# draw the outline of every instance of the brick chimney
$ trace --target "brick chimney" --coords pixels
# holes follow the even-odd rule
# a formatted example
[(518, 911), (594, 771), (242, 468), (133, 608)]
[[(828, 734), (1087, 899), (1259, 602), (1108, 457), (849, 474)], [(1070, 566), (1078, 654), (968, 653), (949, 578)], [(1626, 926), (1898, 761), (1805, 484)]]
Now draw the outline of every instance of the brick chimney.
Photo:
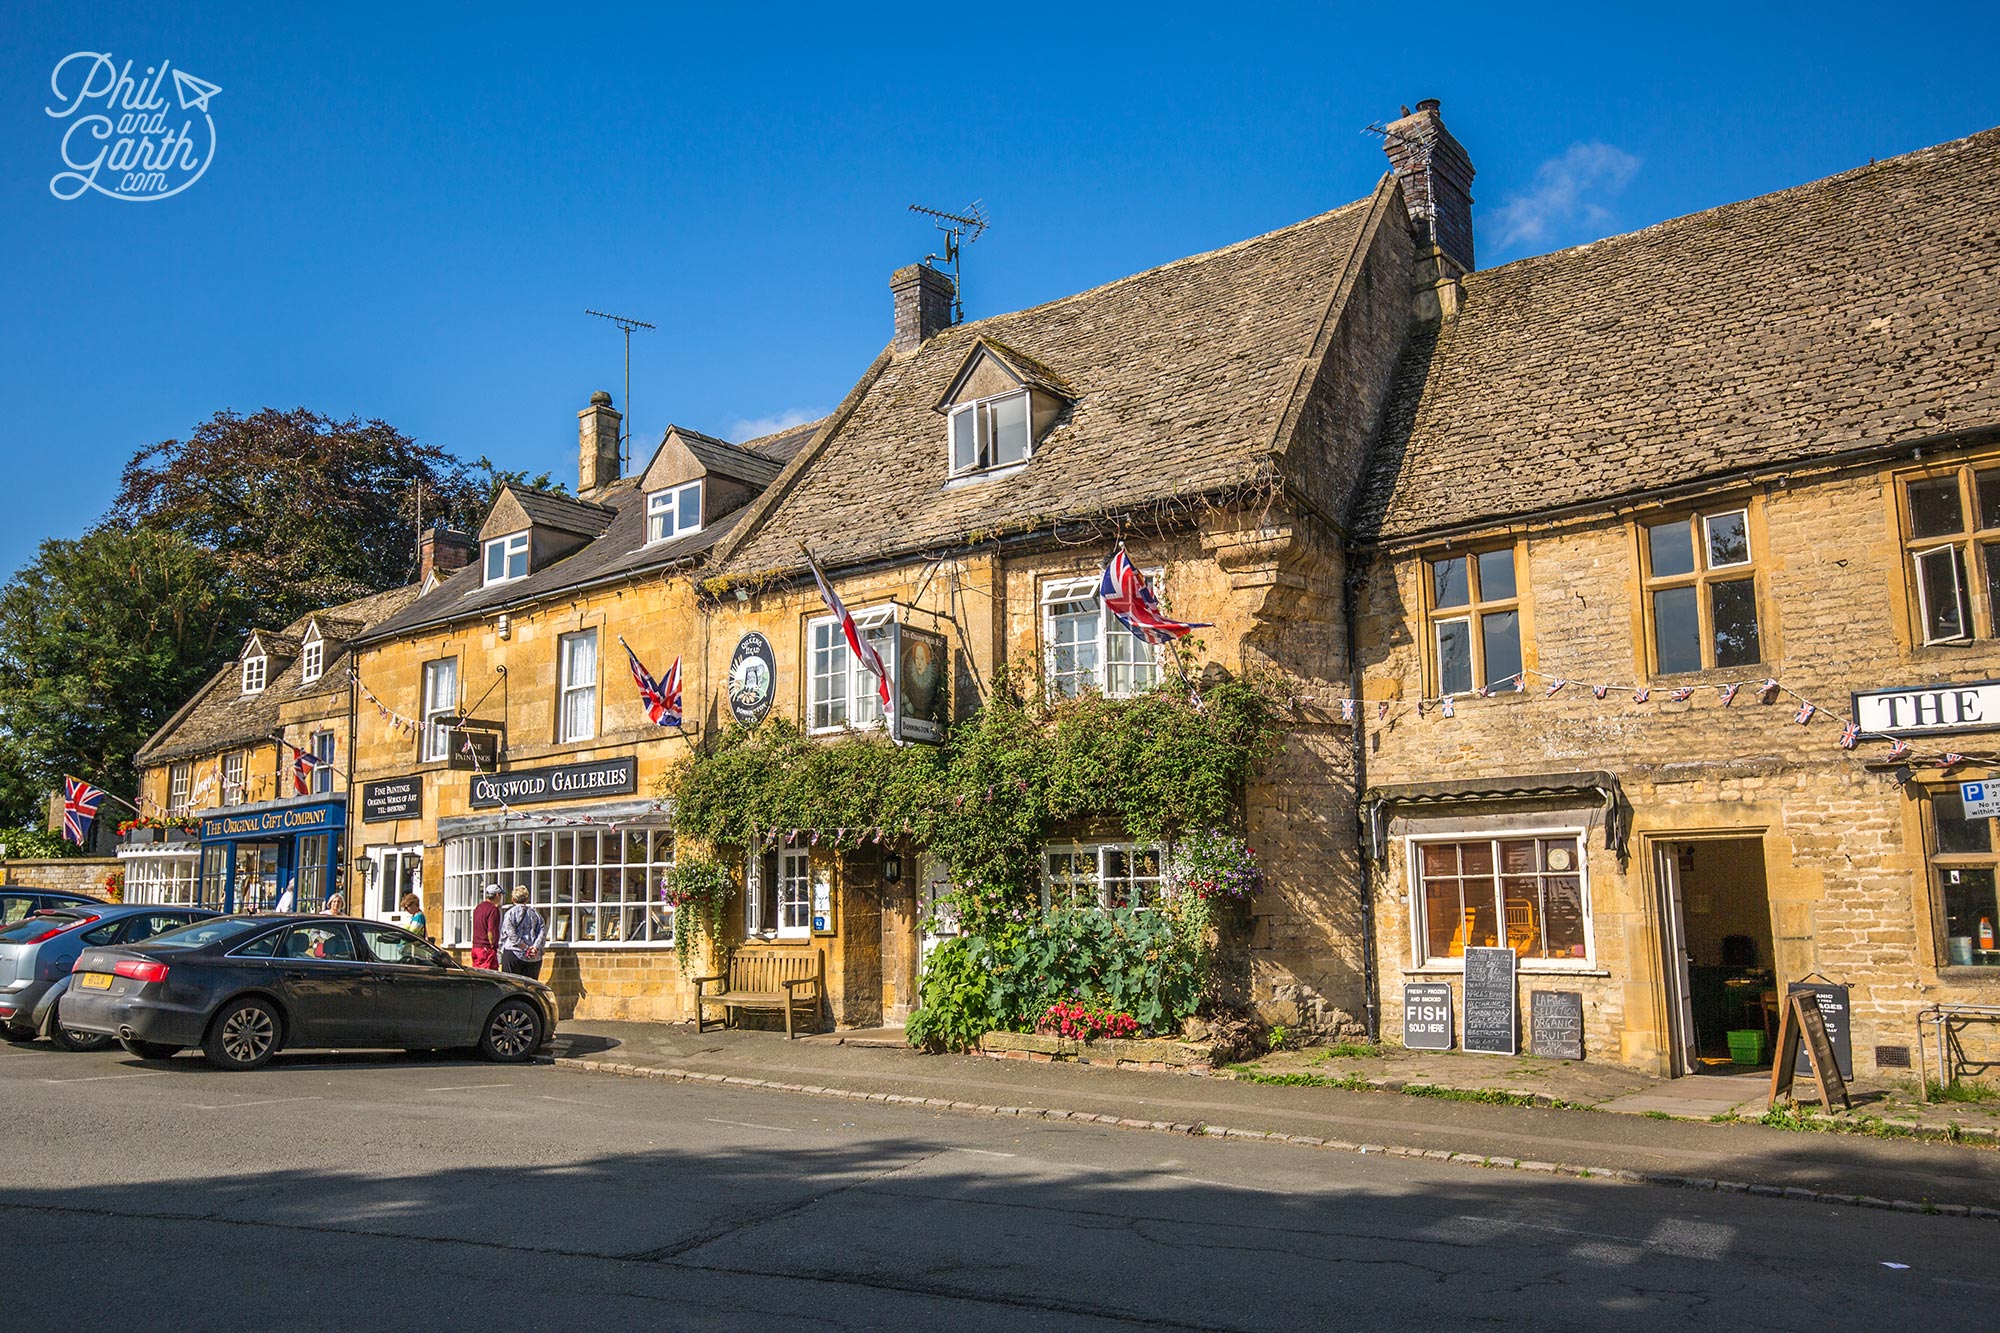
[(622, 416), (612, 405), (612, 395), (601, 390), (591, 394), (589, 407), (579, 413), (579, 497), (590, 501), (622, 476), (620, 441)]
[(894, 315), (893, 349), (898, 352), (913, 350), (929, 338), (952, 325), (955, 286), (951, 278), (926, 264), (915, 264), (896, 270), (891, 279)]
[(1418, 281), (1421, 302), (1441, 306), (1447, 314), (1457, 308), (1457, 280), (1475, 267), (1471, 187), (1475, 172), (1469, 155), (1442, 122), (1439, 99), (1420, 100), (1416, 108), (1386, 126), (1385, 151), (1400, 182), (1418, 243)]
[(427, 583), (434, 572), (441, 578), (474, 562), (478, 545), (471, 535), (448, 528), (440, 524), (422, 534), (419, 547), (420, 565), (418, 579), (419, 584)]

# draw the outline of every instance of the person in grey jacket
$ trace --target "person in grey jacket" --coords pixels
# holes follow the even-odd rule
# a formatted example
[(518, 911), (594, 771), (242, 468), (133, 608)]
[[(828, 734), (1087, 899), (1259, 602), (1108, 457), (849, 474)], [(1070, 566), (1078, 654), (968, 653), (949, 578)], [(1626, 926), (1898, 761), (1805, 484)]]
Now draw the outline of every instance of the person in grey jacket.
[(539, 979), (547, 930), (545, 920), (528, 904), (529, 892), (525, 886), (516, 886), (512, 894), (512, 904), (504, 914), (500, 925), (499, 944), (501, 968), (504, 972)]

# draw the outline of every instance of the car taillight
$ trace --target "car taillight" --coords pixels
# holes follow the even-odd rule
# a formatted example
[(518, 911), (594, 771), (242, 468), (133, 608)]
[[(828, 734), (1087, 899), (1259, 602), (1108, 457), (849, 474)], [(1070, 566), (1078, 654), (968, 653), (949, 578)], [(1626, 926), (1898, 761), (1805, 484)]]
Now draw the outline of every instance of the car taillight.
[(50, 929), (23, 942), (25, 943), (40, 943), (74, 926), (85, 925), (97, 919), (94, 914), (80, 917), (66, 918), (52, 925)]
[(121, 960), (114, 964), (113, 972), (117, 975), (133, 979), (143, 983), (163, 982), (168, 974), (168, 968), (164, 963), (140, 960)]

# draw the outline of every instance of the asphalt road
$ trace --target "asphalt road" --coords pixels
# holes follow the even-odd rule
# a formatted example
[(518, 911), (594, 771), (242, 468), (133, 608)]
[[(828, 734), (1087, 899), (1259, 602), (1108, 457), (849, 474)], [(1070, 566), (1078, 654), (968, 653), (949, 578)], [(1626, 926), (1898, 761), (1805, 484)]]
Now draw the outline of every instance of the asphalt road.
[(148, 1065), (116, 1053), (68, 1056), (45, 1046), (0, 1048), (0, 1099), (10, 1151), (0, 1163), (0, 1231), (8, 1327), (344, 1328), (993, 1329), (1666, 1328), (1993, 1327), (2000, 1300), (2000, 1230), (1992, 1222), (1830, 1207), (1077, 1125), (964, 1116), (753, 1090), (693, 1086), (472, 1062), (298, 1054), (251, 1075), (213, 1074), (192, 1057)]

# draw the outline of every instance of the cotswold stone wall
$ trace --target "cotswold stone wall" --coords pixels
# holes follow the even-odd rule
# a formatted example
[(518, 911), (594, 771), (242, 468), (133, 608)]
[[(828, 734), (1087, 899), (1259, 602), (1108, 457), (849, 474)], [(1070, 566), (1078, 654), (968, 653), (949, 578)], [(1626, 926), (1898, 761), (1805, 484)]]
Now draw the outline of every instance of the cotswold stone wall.
[[(1988, 776), (1976, 765), (1903, 783), (1881, 765), (1888, 743), (1875, 739), (1847, 752), (1836, 743), (1851, 691), (2000, 676), (2000, 644), (1913, 648), (1893, 477), (1865, 473), (1713, 497), (1701, 510), (1750, 507), (1763, 661), (1758, 667), (1649, 677), (1639, 555), (1642, 524), (1688, 512), (1662, 509), (1563, 528), (1515, 528), (1449, 550), (1516, 542), (1526, 667), (1577, 681), (1551, 699), (1533, 676), (1526, 694), (1458, 702), (1455, 718), (1416, 715), (1414, 701), (1426, 694), (1425, 565), (1415, 552), (1377, 559), (1364, 581), (1359, 648), (1367, 696), (1392, 703), (1390, 719), (1378, 723), (1373, 701), (1362, 711), (1369, 786), (1603, 769), (1617, 775), (1632, 809), (1628, 858), (1606, 850), (1597, 827), (1587, 839), (1594, 964), (1586, 976), (1523, 977), (1522, 993), (1543, 986), (1584, 992), (1587, 1056), (1664, 1071), (1668, 1037), (1654, 847), (1684, 840), (1729, 836), (1754, 839), (1762, 849), (1779, 983), (1815, 972), (1852, 986), (1856, 1072), (1902, 1074), (1877, 1065), (1876, 1046), (1909, 1049), (1917, 1010), (1934, 1001), (2000, 1002), (2000, 970), (1948, 967), (1933, 910), (1921, 786)], [(1388, 1035), (1400, 1035), (1401, 984), (1416, 971), (1405, 835), (1480, 825), (1494, 807), (1470, 806), (1397, 819), (1389, 857), (1372, 880)], [(1749, 687), (1724, 709), (1715, 686), (1772, 675), (1825, 710), (1807, 727), (1795, 724), (1796, 698), (1760, 705)], [(1593, 700), (1587, 682), (1650, 685), (1651, 702), (1634, 703), (1629, 688)], [(1994, 738), (1918, 742), (1919, 749), (1993, 747)], [(1968, 1054), (1991, 1049), (1977, 1030), (1966, 1033)], [(1670, 689), (1694, 686), (1690, 702), (1672, 703)], [(1574, 810), (1549, 822), (1580, 824), (1588, 815)]]
[(0, 860), (0, 882), (13, 886), (33, 887), (103, 897), (105, 877), (120, 866), (116, 858), (23, 859)]

